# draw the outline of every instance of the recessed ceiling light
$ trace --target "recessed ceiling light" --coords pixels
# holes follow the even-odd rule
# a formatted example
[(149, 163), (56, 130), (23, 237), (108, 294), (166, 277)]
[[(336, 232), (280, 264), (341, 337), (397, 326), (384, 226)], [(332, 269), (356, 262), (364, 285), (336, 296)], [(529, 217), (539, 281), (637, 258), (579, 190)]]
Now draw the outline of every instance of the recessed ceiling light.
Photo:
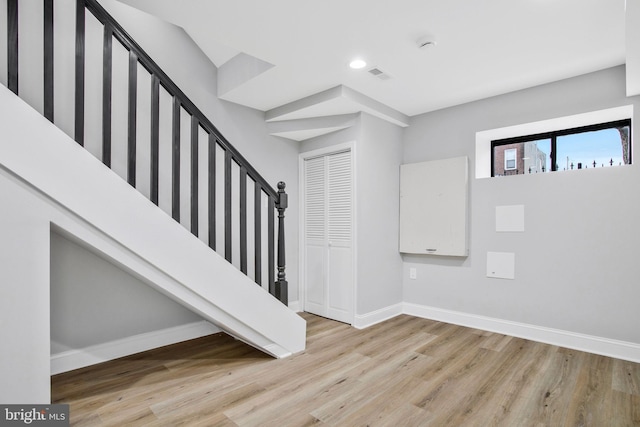
[(349, 65), (351, 69), (361, 69), (365, 67), (367, 65), (365, 61), (361, 59), (356, 59), (352, 61), (351, 61)]

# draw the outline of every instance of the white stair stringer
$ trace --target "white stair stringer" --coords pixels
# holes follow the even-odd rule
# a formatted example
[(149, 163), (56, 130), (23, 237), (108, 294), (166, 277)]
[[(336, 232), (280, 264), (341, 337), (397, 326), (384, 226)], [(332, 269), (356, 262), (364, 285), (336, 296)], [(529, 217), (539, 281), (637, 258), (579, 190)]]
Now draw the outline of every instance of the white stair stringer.
[(208, 247), (70, 138), (3, 86), (0, 86), (0, 168), (3, 176), (12, 178), (26, 191), (46, 202), (51, 212), (29, 212), (29, 216), (36, 216), (65, 234), (115, 262), (153, 287), (207, 319), (232, 335), (276, 357), (283, 357), (304, 350), (306, 335), (305, 321)]

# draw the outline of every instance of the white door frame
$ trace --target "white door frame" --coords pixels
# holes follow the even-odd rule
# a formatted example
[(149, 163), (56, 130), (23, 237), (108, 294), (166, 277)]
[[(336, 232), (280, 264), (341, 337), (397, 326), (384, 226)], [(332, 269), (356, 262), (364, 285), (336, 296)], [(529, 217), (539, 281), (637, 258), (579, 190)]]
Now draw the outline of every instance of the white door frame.
[(357, 232), (355, 220), (357, 216), (356, 165), (356, 141), (350, 141), (306, 152), (300, 153), (299, 158), (299, 212), (299, 276), (298, 285), (299, 304), (301, 312), (305, 310), (305, 300), (306, 286), (305, 279), (306, 275), (305, 236), (306, 225), (305, 220), (306, 214), (305, 210), (306, 202), (305, 193), (304, 164), (305, 160), (315, 157), (323, 156), (346, 151), (351, 151), (352, 193), (351, 243), (353, 262), (352, 275), (353, 291), (350, 324), (353, 326), (356, 312), (356, 301), (358, 283), (357, 278)]

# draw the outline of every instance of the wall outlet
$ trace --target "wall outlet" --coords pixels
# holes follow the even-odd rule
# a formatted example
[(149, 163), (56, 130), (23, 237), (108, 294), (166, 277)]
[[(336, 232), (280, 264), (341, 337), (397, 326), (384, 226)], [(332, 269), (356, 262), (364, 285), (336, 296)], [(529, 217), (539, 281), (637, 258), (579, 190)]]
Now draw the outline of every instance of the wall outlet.
[(417, 272), (416, 268), (410, 268), (409, 271), (409, 278), (415, 280), (417, 277)]

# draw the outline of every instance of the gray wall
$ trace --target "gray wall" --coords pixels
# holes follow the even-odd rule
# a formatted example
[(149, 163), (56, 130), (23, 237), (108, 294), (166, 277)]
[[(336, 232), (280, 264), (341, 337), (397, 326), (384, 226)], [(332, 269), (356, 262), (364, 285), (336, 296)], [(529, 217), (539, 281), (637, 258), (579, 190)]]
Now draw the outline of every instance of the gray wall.
[(112, 341), (135, 335), (200, 321), (202, 318), (178, 304), (120, 268), (76, 243), (56, 233), (51, 233), (51, 276), (50, 280), (51, 292), (51, 353), (55, 354), (72, 349), (83, 349), (90, 346)]
[[(636, 164), (630, 166), (592, 170), (519, 176), (499, 179), (474, 179), (475, 132), (625, 105), (634, 104), (637, 122), (640, 98), (625, 98), (625, 67), (611, 69), (413, 117), (404, 135), (404, 163), (467, 155), (470, 159), (470, 254), (468, 258), (439, 258), (427, 256), (403, 256), (404, 266), (403, 285), (405, 302), (631, 342), (640, 343), (637, 302), (640, 298), (640, 266), (635, 248), (640, 240), (640, 231), (634, 226), (640, 213), (640, 166)], [(495, 206), (515, 204), (525, 205), (525, 233), (495, 233)], [(516, 253), (515, 280), (486, 279), (486, 255), (488, 251)], [(409, 267), (417, 268), (417, 280), (409, 280)]]
[(401, 258), (398, 252), (399, 220), (399, 167), (402, 161), (402, 128), (367, 114), (362, 113), (360, 125), (360, 136), (357, 143), (356, 172), (357, 210), (356, 214), (357, 232), (357, 265), (358, 289), (356, 313), (362, 315), (402, 302), (402, 289), (399, 278), (402, 270)]
[(360, 135), (360, 130), (361, 114), (355, 121), (354, 125), (348, 128), (313, 138), (300, 142), (300, 153), (326, 148), (335, 145), (348, 142), (356, 142)]

